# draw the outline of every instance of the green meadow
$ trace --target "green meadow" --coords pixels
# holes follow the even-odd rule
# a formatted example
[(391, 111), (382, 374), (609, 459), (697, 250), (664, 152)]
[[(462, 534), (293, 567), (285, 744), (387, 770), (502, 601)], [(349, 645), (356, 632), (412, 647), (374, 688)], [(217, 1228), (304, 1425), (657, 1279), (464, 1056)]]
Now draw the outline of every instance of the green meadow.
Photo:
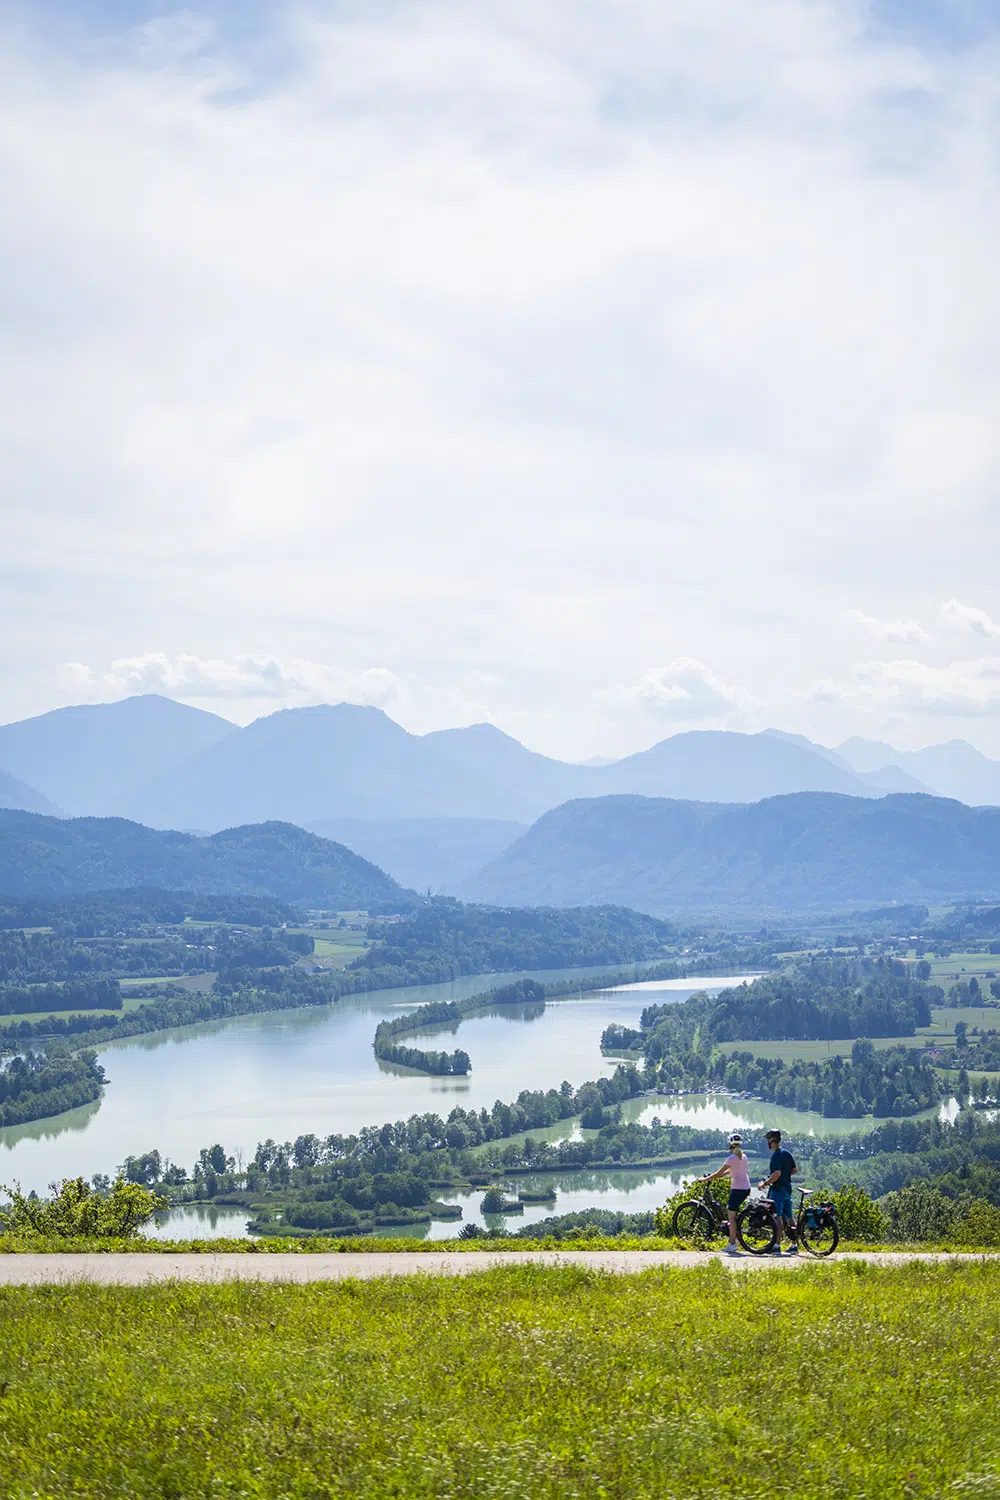
[[(971, 1032), (975, 1027), (981, 1031), (1000, 1030), (1000, 1008), (990, 1007), (934, 1008), (930, 1026), (921, 1028), (911, 1037), (873, 1039), (873, 1045), (879, 1051), (903, 1046), (920, 1049), (937, 1044), (950, 1047), (954, 1045), (955, 1024), (963, 1021)], [(735, 1051), (750, 1052), (757, 1056), (778, 1058), (788, 1063), (795, 1060), (818, 1061), (834, 1056), (850, 1057), (855, 1038), (830, 1040), (766, 1041), (745, 1040), (719, 1043), (719, 1051), (728, 1055)]]
[(873, 1500), (1000, 1494), (1000, 1432), (995, 1409), (995, 1354), (1000, 1328), (1000, 1268), (987, 1261), (877, 1267), (861, 1263), (806, 1267), (793, 1272), (733, 1272), (717, 1264), (619, 1277), (575, 1268), (511, 1266), (458, 1278), (419, 1277), (315, 1285), (167, 1284), (132, 1289), (83, 1286), (0, 1289), (0, 1471), (8, 1500), (71, 1496), (318, 1500), (322, 1497), (474, 1497), (478, 1500), (694, 1500), (726, 1494), (758, 1500), (780, 1494)]

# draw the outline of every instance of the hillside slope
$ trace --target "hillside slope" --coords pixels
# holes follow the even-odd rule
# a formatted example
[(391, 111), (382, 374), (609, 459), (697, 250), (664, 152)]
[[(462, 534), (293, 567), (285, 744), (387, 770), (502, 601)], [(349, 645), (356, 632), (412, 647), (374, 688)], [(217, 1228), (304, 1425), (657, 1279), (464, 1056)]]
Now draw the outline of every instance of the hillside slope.
[(273, 823), (232, 828), (205, 838), (174, 832), (161, 832), (121, 819), (86, 818), (67, 820), (0, 809), (0, 897), (84, 893), (141, 886), (198, 892), (268, 895), (299, 905), (344, 909), (367, 908), (371, 903), (395, 900), (402, 892), (394, 880), (343, 846), (287, 824)]
[(237, 730), (235, 725), (220, 717), (155, 694), (134, 696), (115, 703), (60, 708), (34, 718), (0, 726), (0, 768), (26, 782), (67, 813), (100, 815), (122, 812), (133, 788), (141, 781), (161, 773)]
[(486, 864), (527, 831), (527, 824), (507, 820), (436, 818), (373, 820), (338, 818), (307, 820), (305, 826), (325, 838), (336, 840), (387, 872), (405, 888), (449, 894), (455, 892)]
[(53, 815), (58, 815), (59, 810), (45, 797), (34, 788), (18, 778), (0, 770), (0, 808), (16, 809)]
[(501, 903), (566, 905), (616, 903), (655, 913), (703, 910), (819, 909), (867, 902), (928, 901), (1000, 894), (1000, 808), (969, 808), (960, 803), (923, 795), (891, 795), (878, 800), (810, 792), (771, 798), (752, 805), (725, 805), (623, 796), (570, 802), (550, 812), (465, 886), (464, 898)]

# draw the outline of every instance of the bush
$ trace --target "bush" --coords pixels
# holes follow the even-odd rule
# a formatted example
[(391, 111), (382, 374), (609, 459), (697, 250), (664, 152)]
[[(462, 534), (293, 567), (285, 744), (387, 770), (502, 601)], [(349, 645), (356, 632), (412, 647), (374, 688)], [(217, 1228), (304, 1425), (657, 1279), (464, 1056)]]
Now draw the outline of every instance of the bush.
[(1000, 1209), (983, 1199), (975, 1199), (965, 1208), (955, 1222), (950, 1238), (957, 1244), (981, 1247), (1000, 1246)]
[(947, 1239), (950, 1235), (955, 1221), (955, 1206), (940, 1190), (918, 1182), (889, 1193), (878, 1202), (887, 1220), (889, 1239), (900, 1242)]
[(841, 1234), (844, 1239), (854, 1241), (877, 1242), (883, 1241), (888, 1237), (889, 1223), (886, 1214), (877, 1202), (873, 1201), (867, 1191), (856, 1184), (842, 1184), (840, 1190), (831, 1196), (834, 1205)]
[(10, 1200), (9, 1205), (0, 1211), (0, 1228), (2, 1232), (53, 1238), (131, 1238), (158, 1213), (168, 1208), (168, 1201), (139, 1184), (127, 1181), (120, 1175), (106, 1198), (87, 1185), (82, 1177), (50, 1184), (53, 1196), (47, 1199), (23, 1195), (18, 1188), (2, 1188)]

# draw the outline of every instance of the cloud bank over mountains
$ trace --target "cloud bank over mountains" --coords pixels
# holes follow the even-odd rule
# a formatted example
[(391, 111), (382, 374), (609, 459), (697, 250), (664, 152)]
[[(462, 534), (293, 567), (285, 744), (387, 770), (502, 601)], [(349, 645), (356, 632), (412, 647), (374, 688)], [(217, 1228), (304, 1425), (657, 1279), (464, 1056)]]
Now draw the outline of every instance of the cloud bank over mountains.
[(1000, 95), (997, 34), (937, 7), (803, 0), (680, 0), (676, 5), (480, 4), (193, 3), (178, 11), (54, 2), (50, 7), (0, 7), (0, 384), (0, 437), (6, 457), (0, 629), (20, 646), (0, 663), (0, 717), (12, 719), (65, 702), (68, 660), (81, 697), (160, 690), (247, 720), (267, 707), (345, 697), (389, 707), (415, 731), (487, 717), (552, 755), (622, 754), (656, 738), (661, 727), (788, 725), (832, 742), (854, 731), (922, 743), (930, 716), (1000, 752), (995, 656), (1000, 288), (994, 271), (1000, 200), (993, 127)]

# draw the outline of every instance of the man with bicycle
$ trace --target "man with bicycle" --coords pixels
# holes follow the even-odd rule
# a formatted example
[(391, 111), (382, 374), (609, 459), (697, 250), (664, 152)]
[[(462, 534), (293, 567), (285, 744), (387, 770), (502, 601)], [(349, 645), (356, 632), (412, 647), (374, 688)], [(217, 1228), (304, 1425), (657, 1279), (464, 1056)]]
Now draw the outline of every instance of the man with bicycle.
[(787, 1253), (797, 1255), (799, 1250), (792, 1199), (792, 1177), (798, 1170), (794, 1158), (781, 1144), (781, 1132), (773, 1128), (765, 1134), (770, 1153), (770, 1175), (760, 1181), (759, 1187), (769, 1191), (769, 1196), (774, 1205), (777, 1234), (777, 1241), (771, 1254), (781, 1255), (781, 1242), (783, 1229), (787, 1231), (790, 1243)]

